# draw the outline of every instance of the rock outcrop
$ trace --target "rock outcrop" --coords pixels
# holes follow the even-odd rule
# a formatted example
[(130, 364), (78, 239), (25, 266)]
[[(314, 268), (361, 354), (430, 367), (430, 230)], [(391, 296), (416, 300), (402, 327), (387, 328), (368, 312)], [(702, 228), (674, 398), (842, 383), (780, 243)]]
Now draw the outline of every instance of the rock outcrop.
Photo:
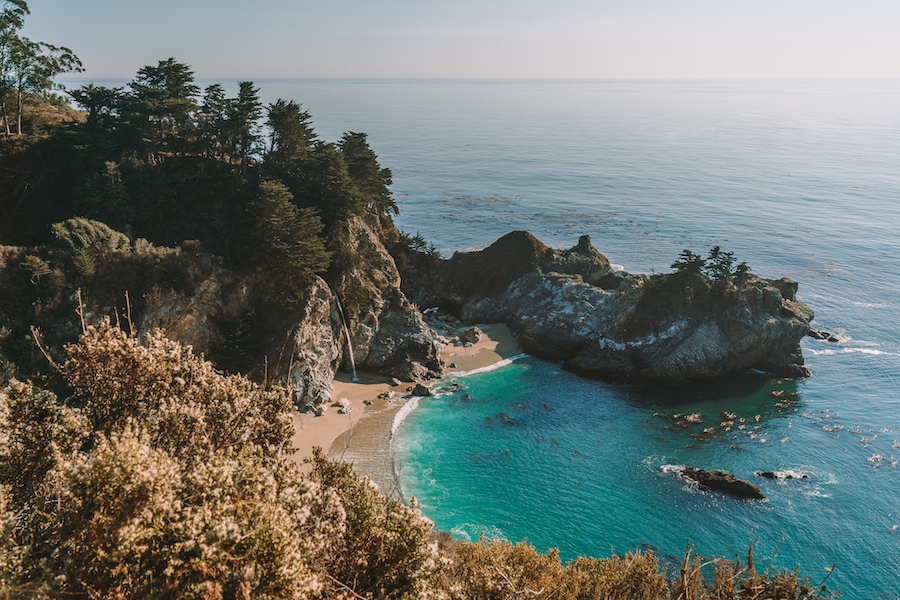
[(797, 283), (787, 279), (770, 280), (748, 275), (740, 281), (711, 281), (703, 276), (679, 274), (645, 276), (612, 271), (608, 262), (584, 235), (573, 249), (562, 251), (551, 249), (526, 232), (512, 232), (481, 252), (455, 254), (451, 259), (434, 264), (426, 275), (414, 278), (414, 298), (420, 305), (447, 308), (468, 322), (505, 322), (512, 328), (523, 348), (534, 355), (563, 362), (566, 368), (585, 376), (613, 381), (683, 383), (757, 369), (785, 377), (807, 376), (798, 342), (808, 333), (813, 314), (810, 308), (796, 299)]
[(701, 490), (717, 491), (740, 499), (765, 499), (766, 497), (758, 487), (751, 483), (740, 479), (728, 472), (723, 470), (708, 471), (703, 469), (686, 467), (680, 471), (681, 476), (696, 481)]
[[(335, 278), (335, 290), (341, 299), (353, 342), (353, 351), (357, 366), (408, 381), (427, 379), (440, 376), (444, 368), (439, 356), (440, 342), (438, 337), (425, 323), (420, 312), (407, 298), (400, 288), (400, 275), (393, 258), (381, 241), (386, 238), (377, 218), (355, 218), (347, 222), (341, 236), (345, 241), (346, 261), (337, 260), (339, 271)], [(349, 367), (346, 356), (344, 362), (345, 368)]]
[[(351, 366), (339, 298), (348, 324), (355, 362), (358, 368), (371, 370), (407, 381), (416, 381), (437, 376), (443, 371), (439, 356), (440, 338), (425, 323), (421, 315), (400, 290), (400, 278), (393, 260), (381, 241), (383, 233), (378, 226), (355, 218), (345, 224), (346, 260), (339, 262), (328, 277), (336, 282), (333, 288), (322, 278), (313, 276), (302, 292), (303, 302), (292, 310), (258, 319), (265, 324), (266, 332), (257, 348), (258, 360), (264, 358), (269, 379), (288, 380), (294, 389), (297, 405), (319, 407), (329, 400), (335, 374), (342, 365), (348, 372)], [(159, 292), (147, 296), (141, 320), (143, 330), (162, 328), (172, 338), (191, 345), (199, 352), (208, 353), (223, 340), (221, 323), (236, 319), (251, 306), (254, 289), (253, 277), (241, 277), (215, 263), (203, 272), (192, 273), (193, 293)]]

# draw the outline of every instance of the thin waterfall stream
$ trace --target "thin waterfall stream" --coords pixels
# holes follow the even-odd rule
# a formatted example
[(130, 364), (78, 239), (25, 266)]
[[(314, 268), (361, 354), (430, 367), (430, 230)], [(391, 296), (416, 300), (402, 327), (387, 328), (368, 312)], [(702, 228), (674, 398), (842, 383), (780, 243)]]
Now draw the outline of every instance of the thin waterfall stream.
[(357, 373), (348, 324), (339, 298), (336, 292), (333, 288), (330, 288), (335, 299), (338, 307), (347, 343), (349, 357), (350, 359), (352, 371), (352, 381), (357, 382), (359, 379)]

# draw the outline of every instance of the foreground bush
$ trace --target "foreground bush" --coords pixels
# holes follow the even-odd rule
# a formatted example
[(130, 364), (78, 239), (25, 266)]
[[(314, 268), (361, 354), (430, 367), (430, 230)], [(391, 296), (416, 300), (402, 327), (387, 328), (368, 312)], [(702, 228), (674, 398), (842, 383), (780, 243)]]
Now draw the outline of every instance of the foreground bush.
[(65, 398), (12, 379), (0, 392), (0, 598), (154, 598), (459, 599), (721, 599), (746, 600), (815, 598), (820, 591), (799, 580), (795, 573), (758, 574), (752, 564), (716, 563), (714, 578), (701, 572), (712, 564), (686, 559), (680, 572), (667, 579), (652, 553), (561, 563), (555, 550), (542, 554), (526, 543), (483, 541), (475, 544), (441, 541), (418, 512), (379, 493), (368, 479), (356, 477), (349, 465), (331, 462), (316, 452), (309, 475), (301, 475), (290, 457), (290, 390), (265, 390), (241, 377), (223, 376), (189, 349), (156, 333), (139, 340), (107, 324), (87, 330), (78, 342), (67, 347), (67, 359), (57, 368), (69, 390)]

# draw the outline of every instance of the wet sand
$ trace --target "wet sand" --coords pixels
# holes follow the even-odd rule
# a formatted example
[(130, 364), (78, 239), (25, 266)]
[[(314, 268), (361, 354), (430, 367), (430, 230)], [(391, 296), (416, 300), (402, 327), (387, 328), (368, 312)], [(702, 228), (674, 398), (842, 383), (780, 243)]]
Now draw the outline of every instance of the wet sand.
[[(293, 444), (296, 449), (295, 458), (304, 471), (310, 467), (302, 463), (304, 459), (311, 456), (314, 446), (326, 449), (329, 458), (350, 462), (359, 474), (370, 476), (384, 493), (393, 494), (397, 488), (394, 478), (395, 468), (391, 461), (390, 450), (391, 427), (397, 413), (407, 401), (407, 388), (413, 386), (414, 382), (403, 382), (398, 386), (392, 386), (388, 379), (379, 375), (360, 373), (358, 382), (352, 382), (349, 374), (339, 373), (333, 383), (332, 403), (345, 397), (353, 408), (349, 414), (340, 414), (337, 406), (328, 405), (323, 416), (295, 413), (293, 417), (295, 429)], [(504, 324), (478, 326), (485, 333), (478, 342), (468, 347), (448, 345), (440, 352), (446, 366), (444, 379), (467, 373), (519, 355), (522, 351)], [(391, 399), (378, 398), (383, 392), (394, 392)], [(428, 385), (438, 385), (439, 380)]]

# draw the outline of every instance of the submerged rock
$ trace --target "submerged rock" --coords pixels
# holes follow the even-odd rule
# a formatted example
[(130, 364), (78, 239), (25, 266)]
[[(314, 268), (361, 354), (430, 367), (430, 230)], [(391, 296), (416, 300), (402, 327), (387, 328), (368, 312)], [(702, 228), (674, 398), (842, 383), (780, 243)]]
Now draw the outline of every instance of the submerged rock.
[(811, 329), (807, 335), (812, 338), (815, 339), (832, 343), (836, 343), (840, 341), (838, 337), (832, 333), (822, 330), (813, 330)]
[(752, 483), (739, 479), (729, 472), (722, 470), (707, 471), (699, 468), (685, 467), (681, 472), (682, 476), (697, 482), (701, 490), (707, 490), (718, 491), (738, 498), (751, 499), (762, 499), (766, 498), (760, 489)]

